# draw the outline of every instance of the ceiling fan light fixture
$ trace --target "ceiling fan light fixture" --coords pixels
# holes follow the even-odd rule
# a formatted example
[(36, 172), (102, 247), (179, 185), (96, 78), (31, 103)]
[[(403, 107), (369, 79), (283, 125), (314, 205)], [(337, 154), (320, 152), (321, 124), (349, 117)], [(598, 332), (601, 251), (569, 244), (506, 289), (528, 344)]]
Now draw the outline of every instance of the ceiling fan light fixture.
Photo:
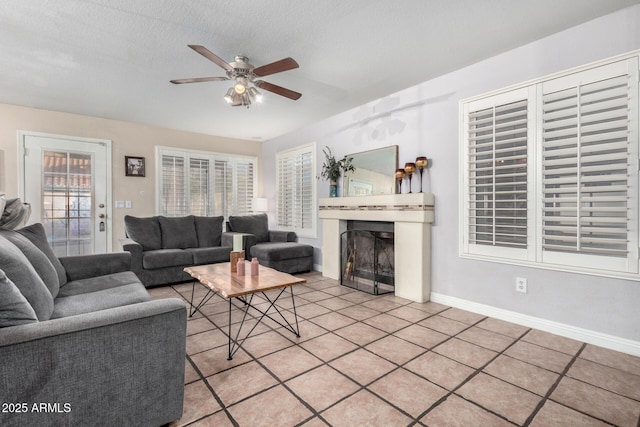
[(261, 93), (254, 87), (250, 87), (248, 92), (249, 92), (250, 97), (257, 102), (261, 102), (263, 98)]
[(241, 95), (241, 99), (242, 105), (246, 106), (248, 109), (251, 104), (251, 98), (248, 93), (244, 93)]
[(242, 95), (246, 92), (247, 88), (247, 82), (243, 80), (245, 79), (238, 78), (237, 81), (233, 87), (234, 90), (237, 94)]
[(234, 97), (235, 93), (234, 88), (230, 88), (224, 97), (224, 99), (228, 104), (232, 104), (234, 100)]

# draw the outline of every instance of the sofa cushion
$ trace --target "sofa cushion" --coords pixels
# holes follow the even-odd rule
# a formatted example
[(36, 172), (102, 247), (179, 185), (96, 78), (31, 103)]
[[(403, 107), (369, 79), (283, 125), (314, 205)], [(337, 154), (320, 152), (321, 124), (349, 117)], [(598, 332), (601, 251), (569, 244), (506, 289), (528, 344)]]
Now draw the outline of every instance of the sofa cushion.
[(191, 253), (193, 257), (193, 264), (195, 265), (210, 264), (230, 261), (230, 253), (232, 249), (231, 247), (224, 247), (218, 246), (220, 247), (196, 248), (192, 248), (184, 250)]
[(126, 271), (101, 276), (82, 279), (69, 282), (63, 287), (61, 289), (57, 297), (64, 297), (103, 290), (132, 284), (140, 282), (134, 272)]
[(55, 305), (51, 319), (60, 318), (103, 310), (148, 301), (151, 299), (149, 294), (141, 283), (137, 283), (105, 289), (93, 292), (89, 292), (63, 297), (58, 297), (55, 301)]
[(162, 248), (161, 231), (157, 215), (153, 217), (139, 218), (127, 215), (124, 218), (126, 232), (128, 237), (140, 244), (143, 248), (143, 250), (156, 250)]
[(160, 216), (158, 219), (160, 225), (162, 240), (162, 249), (180, 249), (198, 247), (198, 243), (196, 235), (196, 230), (194, 222), (194, 217), (190, 216), (170, 218)]
[(12, 243), (4, 237), (0, 235), (0, 267), (15, 285), (30, 304), (40, 321), (49, 319), (53, 311), (53, 298), (50, 292), (24, 254)]
[(198, 243), (198, 248), (212, 247), (221, 245), (222, 224), (224, 220), (224, 216), (207, 217), (195, 216), (194, 219)]
[(313, 256), (313, 247), (309, 245), (291, 242), (283, 242), (281, 243), (269, 243), (257, 244), (252, 247), (250, 251), (252, 257), (256, 257), (260, 260), (276, 261)]
[(57, 273), (47, 256), (41, 251), (28, 239), (24, 235), (12, 230), (0, 230), (0, 234), (20, 249), (27, 258), (49, 290), (54, 299), (58, 294), (60, 285)]
[(147, 251), (142, 254), (142, 264), (144, 269), (154, 269), (166, 267), (189, 265), (193, 265), (193, 256), (190, 252), (180, 249), (159, 249), (161, 250)]
[(30, 323), (34, 323), (38, 321), (37, 317), (33, 309), (24, 296), (20, 292), (13, 282), (7, 277), (4, 271), (0, 270), (0, 328), (20, 325)]
[(66, 270), (58, 258), (54, 253), (48, 241), (44, 227), (41, 223), (35, 223), (15, 231), (23, 235), (33, 243), (41, 252), (45, 254), (55, 269), (57, 273), (60, 286), (66, 285), (67, 280)]
[(268, 222), (268, 218), (266, 214), (255, 214), (257, 215), (229, 216), (229, 224), (231, 227), (231, 231), (251, 234), (255, 235), (258, 243), (268, 242), (269, 237)]

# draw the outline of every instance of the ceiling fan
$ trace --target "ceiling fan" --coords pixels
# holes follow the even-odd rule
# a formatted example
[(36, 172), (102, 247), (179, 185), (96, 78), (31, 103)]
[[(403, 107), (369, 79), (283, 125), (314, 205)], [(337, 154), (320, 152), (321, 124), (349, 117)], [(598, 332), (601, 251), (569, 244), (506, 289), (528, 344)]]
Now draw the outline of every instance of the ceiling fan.
[(233, 106), (244, 106), (249, 107), (253, 101), (261, 101), (261, 95), (256, 87), (293, 100), (299, 99), (302, 95), (294, 91), (256, 78), (262, 77), (300, 67), (294, 59), (289, 57), (258, 67), (254, 67), (245, 56), (236, 56), (233, 62), (228, 63), (201, 45), (188, 45), (188, 46), (226, 71), (226, 77), (209, 77), (178, 79), (169, 81), (176, 84), (216, 81), (235, 80), (234, 84), (227, 92), (224, 98), (226, 102)]

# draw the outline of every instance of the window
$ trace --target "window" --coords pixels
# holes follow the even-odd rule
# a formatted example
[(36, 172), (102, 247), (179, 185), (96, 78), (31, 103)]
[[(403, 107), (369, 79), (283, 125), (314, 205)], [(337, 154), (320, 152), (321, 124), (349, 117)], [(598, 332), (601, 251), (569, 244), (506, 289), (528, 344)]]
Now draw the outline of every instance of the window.
[(201, 216), (222, 216), (251, 214), (251, 201), (255, 195), (256, 181), (256, 157), (233, 156), (214, 153), (180, 150), (158, 147), (158, 215), (170, 216), (196, 215)]
[(315, 154), (316, 150), (315, 143), (280, 152), (276, 156), (277, 169), (276, 174), (277, 191), (276, 212), (276, 220), (278, 229), (295, 231), (299, 236), (317, 238), (316, 226), (317, 220), (316, 186), (314, 182), (315, 173)]
[(464, 177), (461, 188), (463, 208), (461, 212), (461, 255), (469, 257), (558, 269), (639, 279), (638, 270), (638, 55), (568, 72), (516, 88), (461, 102), (461, 139)]

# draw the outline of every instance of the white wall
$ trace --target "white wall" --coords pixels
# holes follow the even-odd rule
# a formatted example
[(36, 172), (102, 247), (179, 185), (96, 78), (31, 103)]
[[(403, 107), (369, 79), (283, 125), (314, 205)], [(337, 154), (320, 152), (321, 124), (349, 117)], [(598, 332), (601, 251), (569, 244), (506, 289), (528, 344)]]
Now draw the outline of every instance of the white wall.
[[(459, 163), (458, 102), (462, 99), (640, 48), (640, 4), (612, 14), (461, 69), (267, 142), (263, 147), (263, 188), (271, 209), (275, 206), (275, 155), (277, 151), (313, 141), (317, 141), (318, 169), (323, 161), (322, 148), (328, 144), (337, 156), (395, 144), (399, 144), (399, 164), (413, 160), (419, 155), (426, 155), (432, 162), (424, 180), (425, 190), (433, 192), (436, 198), (436, 219), (433, 229), (432, 292), (571, 326), (640, 342), (640, 282), (629, 281), (462, 259), (458, 256), (459, 181), (461, 174)], [(315, 264), (321, 263), (321, 224), (318, 224), (318, 239), (299, 239), (316, 247)], [(528, 294), (515, 293), (515, 276), (528, 278)], [(391, 115), (363, 123), (360, 118), (395, 109)], [(328, 197), (328, 184), (318, 180), (318, 197)]]

